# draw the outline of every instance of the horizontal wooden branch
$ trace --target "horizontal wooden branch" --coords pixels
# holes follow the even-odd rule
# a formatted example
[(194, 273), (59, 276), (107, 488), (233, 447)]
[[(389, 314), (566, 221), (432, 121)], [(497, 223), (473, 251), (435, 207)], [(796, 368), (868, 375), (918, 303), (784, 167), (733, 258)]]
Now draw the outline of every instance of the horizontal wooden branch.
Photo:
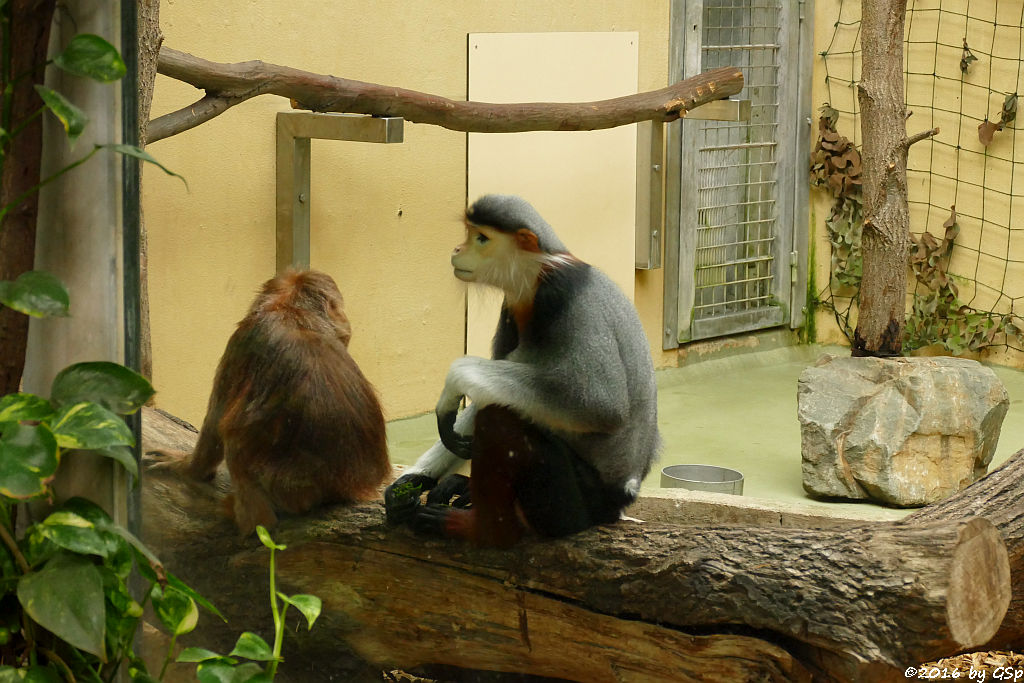
[(736, 67), (722, 67), (658, 90), (594, 102), (498, 104), (455, 100), (415, 91), (308, 72), (289, 67), (256, 61), (233, 63), (213, 62), (164, 46), (160, 53), (158, 72), (206, 91), (206, 96), (194, 104), (150, 121), (147, 139), (152, 142), (177, 134), (203, 123), (242, 101), (261, 94), (274, 94), (294, 100), (299, 107), (320, 112), (339, 112), (402, 117), (411, 122), (431, 124), (463, 132), (505, 133), (542, 130), (571, 131), (605, 129), (646, 120), (668, 122), (703, 104), (738, 94), (743, 86), (742, 72)]

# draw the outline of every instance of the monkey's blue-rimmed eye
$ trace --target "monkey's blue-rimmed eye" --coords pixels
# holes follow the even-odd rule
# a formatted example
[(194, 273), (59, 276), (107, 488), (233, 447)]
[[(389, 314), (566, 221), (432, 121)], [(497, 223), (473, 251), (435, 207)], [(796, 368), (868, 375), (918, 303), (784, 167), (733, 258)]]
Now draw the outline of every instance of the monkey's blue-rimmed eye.
[(485, 244), (491, 239), (482, 233), (477, 233), (476, 237), (476, 241), (481, 245)]

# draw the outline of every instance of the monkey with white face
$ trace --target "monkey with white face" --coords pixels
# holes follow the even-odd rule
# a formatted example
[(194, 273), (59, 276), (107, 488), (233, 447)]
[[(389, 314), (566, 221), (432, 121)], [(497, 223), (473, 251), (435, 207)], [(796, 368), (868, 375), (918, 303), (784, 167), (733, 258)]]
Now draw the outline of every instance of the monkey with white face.
[[(519, 539), (526, 527), (546, 536), (561, 536), (619, 518), (622, 509), (636, 498), (641, 482), (657, 456), (660, 440), (657, 424), (656, 388), (648, 343), (633, 305), (605, 274), (573, 257), (534, 208), (519, 197), (487, 194), (466, 210), (467, 240), (454, 250), (451, 260), (457, 279), (501, 288), (504, 299), (490, 359), (467, 356), (452, 362), (436, 411), (441, 439), (385, 492), (389, 521), (409, 523), (420, 530), (468, 539), (478, 544), (507, 546)], [(471, 459), (470, 481), (455, 475), (437, 481), (457, 468), (461, 459)], [(419, 492), (430, 488), (426, 505), (420, 505)], [(459, 407), (464, 397), (471, 401), (460, 416)]]

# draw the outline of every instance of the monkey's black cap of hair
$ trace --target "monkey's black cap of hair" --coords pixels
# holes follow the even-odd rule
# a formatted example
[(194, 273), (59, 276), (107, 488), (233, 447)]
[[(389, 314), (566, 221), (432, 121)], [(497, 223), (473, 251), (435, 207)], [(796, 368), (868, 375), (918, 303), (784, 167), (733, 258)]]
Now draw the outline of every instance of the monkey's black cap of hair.
[(529, 203), (520, 197), (512, 195), (489, 194), (479, 198), (466, 210), (466, 217), (473, 224), (491, 227), (504, 232), (516, 232), (521, 229), (526, 229), (538, 236), (538, 245), (542, 251), (549, 253), (560, 253), (568, 251), (555, 234), (551, 227)]

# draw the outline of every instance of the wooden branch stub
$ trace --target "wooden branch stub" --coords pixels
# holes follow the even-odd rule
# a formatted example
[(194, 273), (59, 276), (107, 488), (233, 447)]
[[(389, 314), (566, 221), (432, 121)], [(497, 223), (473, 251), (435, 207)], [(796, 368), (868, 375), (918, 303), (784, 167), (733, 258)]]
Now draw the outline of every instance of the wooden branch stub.
[(939, 134), (940, 129), (937, 127), (932, 129), (920, 132), (908, 138), (905, 143), (905, 148), (908, 149), (915, 143), (928, 139)]
[(602, 101), (579, 103), (536, 103), (500, 104), (460, 101), (410, 90), (318, 74), (258, 61), (229, 64), (212, 62), (165, 46), (160, 51), (159, 73), (190, 84), (208, 93), (199, 103), (151, 121), (148, 136), (150, 142), (179, 133), (215, 116), (233, 105), (259, 94), (275, 94), (301, 103), (301, 107), (321, 112), (339, 112), (402, 117), (411, 122), (431, 124), (458, 131), (494, 133), (544, 130), (571, 131), (605, 129), (646, 120), (669, 122), (701, 104), (738, 94), (743, 86), (742, 71), (733, 67), (722, 67), (661, 89)]

